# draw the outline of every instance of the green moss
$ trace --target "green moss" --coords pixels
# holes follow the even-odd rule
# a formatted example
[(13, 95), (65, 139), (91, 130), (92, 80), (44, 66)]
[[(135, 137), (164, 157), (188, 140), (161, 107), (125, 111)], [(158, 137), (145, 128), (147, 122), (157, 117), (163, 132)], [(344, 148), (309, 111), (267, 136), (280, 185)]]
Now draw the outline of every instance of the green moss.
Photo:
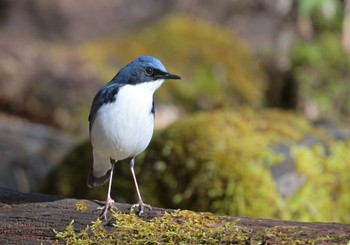
[(182, 76), (184, 80), (168, 82), (157, 93), (158, 101), (170, 102), (183, 108), (188, 111), (224, 107), (230, 107), (245, 104), (257, 107), (263, 105), (266, 82), (262, 71), (249, 52), (248, 47), (233, 34), (224, 28), (205, 22), (192, 19), (182, 16), (171, 16), (134, 34), (121, 38), (107, 38), (83, 45), (80, 50), (83, 56), (87, 59), (100, 75), (103, 81), (107, 81), (113, 77), (119, 64), (119, 68), (139, 55), (151, 55), (161, 58), (168, 70)]
[[(149, 202), (162, 207), (185, 208), (189, 207), (195, 210), (255, 217), (269, 217), (308, 221), (334, 221), (349, 222), (350, 218), (347, 211), (350, 207), (350, 198), (347, 192), (349, 180), (350, 164), (348, 156), (348, 150), (350, 142), (331, 141), (323, 132), (314, 128), (306, 121), (292, 114), (278, 111), (266, 111), (257, 113), (251, 110), (242, 110), (234, 112), (201, 113), (173, 124), (168, 128), (156, 134), (143, 159), (145, 165), (142, 176), (146, 185), (142, 185), (143, 192), (148, 193), (160, 192), (162, 196), (152, 195), (148, 197)], [(289, 168), (294, 169), (295, 174), (303, 180), (297, 188), (287, 196), (283, 196), (277, 189), (277, 184), (271, 173), (271, 169), (284, 161), (283, 156), (278, 154), (274, 149), (274, 145), (282, 145), (288, 150), (291, 160)], [(312, 139), (314, 143), (310, 144), (306, 143), (308, 139)]]
[(329, 152), (326, 152), (324, 146), (320, 145), (315, 145), (310, 148), (300, 146), (294, 147), (294, 153), (296, 166), (298, 173), (306, 177), (307, 181), (299, 192), (288, 200), (288, 209), (293, 215), (293, 219), (301, 219), (305, 221), (329, 221), (350, 222), (350, 216), (349, 212), (350, 208), (350, 196), (346, 194), (348, 192), (350, 177), (349, 178), (350, 168), (350, 164), (348, 152), (350, 145), (350, 141), (345, 142), (331, 142), (329, 146)]
[(196, 213), (189, 211), (177, 211), (166, 213), (158, 218), (154, 218), (149, 221), (145, 221), (139, 218), (134, 214), (125, 214), (118, 212), (112, 213), (115, 220), (112, 230), (107, 231), (99, 218), (84, 230), (79, 232), (74, 232), (73, 221), (64, 231), (60, 232), (55, 231), (58, 242), (64, 241), (67, 244), (147, 244), (209, 244), (228, 243), (232, 241), (243, 242), (249, 239), (250, 230), (241, 228), (235, 225), (235, 221), (230, 221), (225, 217), (216, 216), (209, 213)]
[(210, 213), (197, 213), (185, 210), (176, 210), (169, 213), (166, 212), (160, 216), (147, 221), (141, 219), (133, 213), (128, 214), (117, 212), (112, 213), (114, 220), (112, 225), (105, 226), (99, 218), (83, 230), (77, 231), (74, 227), (74, 220), (62, 231), (54, 231), (56, 238), (55, 244), (158, 244), (299, 244), (338, 243), (344, 242), (344, 234), (319, 236), (315, 237), (311, 234), (301, 234), (307, 232), (307, 228), (294, 226), (256, 227), (249, 228), (238, 224), (239, 219), (233, 220), (231, 217), (214, 215)]
[(141, 186), (146, 193), (161, 192), (162, 198), (152, 195), (150, 202), (165, 207), (185, 208), (190, 207), (196, 210), (235, 215), (243, 215), (259, 217), (280, 217), (283, 212), (281, 203), (283, 202), (276, 188), (275, 182), (271, 176), (270, 167), (282, 161), (282, 156), (276, 153), (271, 146), (278, 143), (287, 145), (292, 144), (303, 138), (306, 133), (318, 134), (308, 123), (292, 114), (275, 111), (256, 112), (251, 110), (242, 110), (234, 113), (228, 111), (212, 113), (202, 113), (180, 121), (155, 135), (143, 159), (145, 167), (142, 173), (144, 179), (153, 180), (146, 185)]

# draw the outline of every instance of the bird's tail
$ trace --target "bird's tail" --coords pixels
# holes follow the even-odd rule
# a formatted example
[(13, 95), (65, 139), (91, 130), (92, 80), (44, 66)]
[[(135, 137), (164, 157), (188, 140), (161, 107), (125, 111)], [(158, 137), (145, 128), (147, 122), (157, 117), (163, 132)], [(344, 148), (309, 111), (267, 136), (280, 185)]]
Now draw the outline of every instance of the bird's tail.
[(105, 183), (109, 180), (110, 175), (112, 166), (109, 157), (105, 157), (100, 154), (94, 150), (93, 153), (93, 166), (88, 176), (87, 181), (87, 185), (89, 188), (101, 185)]

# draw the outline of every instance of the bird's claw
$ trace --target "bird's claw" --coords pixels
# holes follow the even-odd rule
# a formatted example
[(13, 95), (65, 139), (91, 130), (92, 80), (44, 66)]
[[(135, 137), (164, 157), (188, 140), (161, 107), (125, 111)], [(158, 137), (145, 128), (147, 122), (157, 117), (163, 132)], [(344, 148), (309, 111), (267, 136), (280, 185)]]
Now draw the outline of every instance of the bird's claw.
[(115, 209), (117, 208), (113, 205), (114, 201), (113, 199), (109, 198), (108, 200), (107, 198), (106, 204), (103, 206), (98, 207), (96, 210), (102, 210), (102, 213), (100, 215), (101, 219), (103, 217), (106, 222), (107, 218), (107, 213), (110, 208), (115, 208)]
[(144, 208), (146, 208), (150, 210), (152, 210), (152, 209), (151, 205), (143, 203), (142, 201), (137, 202), (139, 203), (134, 204), (131, 206), (131, 210), (135, 210), (135, 208), (138, 208), (139, 210), (138, 215), (141, 216), (142, 216), (144, 212)]

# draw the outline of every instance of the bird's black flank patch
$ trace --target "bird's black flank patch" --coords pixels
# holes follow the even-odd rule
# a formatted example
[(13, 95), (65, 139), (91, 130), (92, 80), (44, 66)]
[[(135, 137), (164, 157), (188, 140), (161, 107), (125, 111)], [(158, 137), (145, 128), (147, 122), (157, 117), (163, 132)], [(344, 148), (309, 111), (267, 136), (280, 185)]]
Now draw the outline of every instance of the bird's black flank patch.
[(118, 84), (114, 84), (110, 83), (110, 85), (108, 85), (100, 90), (96, 95), (93, 100), (88, 120), (89, 120), (89, 126), (90, 132), (93, 123), (96, 117), (96, 115), (101, 106), (108, 103), (113, 103), (116, 99), (116, 95), (118, 94), (120, 87)]
[(155, 116), (155, 111), (154, 100), (152, 101), (152, 105), (151, 112), (149, 113), (153, 114), (154, 118)]

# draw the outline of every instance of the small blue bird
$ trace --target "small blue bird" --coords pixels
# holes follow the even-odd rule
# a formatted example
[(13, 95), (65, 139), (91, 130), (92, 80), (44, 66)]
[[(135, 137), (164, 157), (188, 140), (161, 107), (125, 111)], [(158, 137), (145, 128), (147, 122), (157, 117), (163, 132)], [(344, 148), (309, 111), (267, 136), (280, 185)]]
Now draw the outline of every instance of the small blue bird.
[(93, 166), (87, 180), (87, 185), (90, 187), (101, 185), (109, 181), (108, 193), (105, 206), (101, 207), (103, 211), (102, 214), (106, 220), (107, 212), (114, 202), (110, 195), (113, 173), (113, 169), (116, 162), (125, 159), (130, 159), (130, 167), (138, 197), (138, 203), (133, 205), (131, 209), (139, 208), (139, 215), (142, 215), (145, 207), (151, 209), (150, 205), (144, 203), (141, 196), (134, 171), (134, 161), (135, 157), (145, 150), (149, 144), (153, 133), (155, 113), (153, 95), (156, 90), (161, 86), (165, 79), (182, 79), (178, 76), (167, 72), (163, 64), (157, 59), (151, 56), (141, 56), (131, 62), (121, 69), (111, 81), (97, 93), (93, 100), (89, 117), (89, 124), (90, 138), (93, 148)]

